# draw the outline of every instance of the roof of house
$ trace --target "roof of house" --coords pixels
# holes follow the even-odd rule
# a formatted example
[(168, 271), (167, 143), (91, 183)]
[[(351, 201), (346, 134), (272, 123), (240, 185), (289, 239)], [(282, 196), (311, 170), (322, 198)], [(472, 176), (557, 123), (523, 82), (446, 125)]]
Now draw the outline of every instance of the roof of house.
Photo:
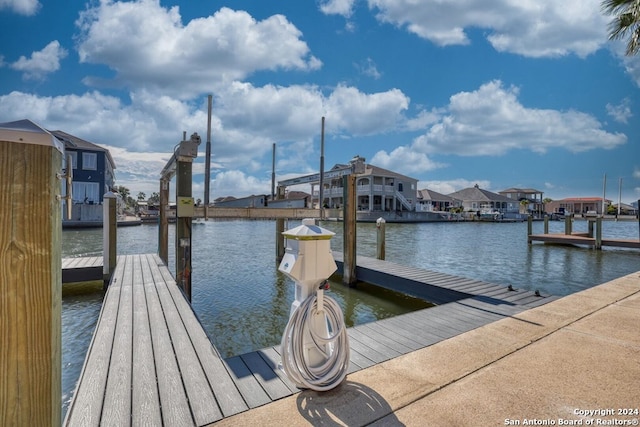
[(311, 196), (309, 193), (302, 191), (288, 191), (285, 196), (286, 199), (291, 200), (305, 199)]
[(108, 149), (75, 136), (59, 130), (53, 131), (48, 131), (65, 144), (65, 148), (87, 150), (104, 152), (113, 169), (117, 168), (116, 167), (115, 163)]
[(515, 201), (505, 196), (482, 189), (476, 184), (474, 187), (467, 188), (450, 194), (448, 195), (453, 198), (465, 201), (494, 201), (514, 203)]
[(367, 175), (376, 176), (390, 176), (395, 177), (406, 180), (413, 181), (418, 181), (417, 179), (395, 172), (370, 164), (365, 164), (365, 171), (363, 174), (359, 174), (359, 176)]
[(510, 193), (515, 193), (534, 194), (540, 194), (544, 193), (540, 191), (535, 189), (527, 188), (517, 188), (514, 187), (498, 192), (499, 194)]
[(418, 191), (418, 198), (424, 200), (436, 201), (443, 202), (453, 202), (457, 200), (453, 197), (436, 192), (432, 190), (427, 189), (423, 189)]
[[(603, 198), (601, 197), (572, 197), (570, 198), (566, 198), (558, 200), (554, 200), (557, 202), (568, 203), (581, 203), (598, 202), (602, 202)], [(604, 199), (608, 202), (612, 202), (608, 199)]]

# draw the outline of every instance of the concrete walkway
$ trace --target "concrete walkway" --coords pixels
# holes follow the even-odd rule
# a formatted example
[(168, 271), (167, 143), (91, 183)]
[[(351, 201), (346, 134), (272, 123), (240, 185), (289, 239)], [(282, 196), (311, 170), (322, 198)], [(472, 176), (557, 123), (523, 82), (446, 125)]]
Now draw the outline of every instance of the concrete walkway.
[(330, 392), (322, 393), (306, 391), (220, 421), (215, 426), (363, 426), (492, 426), (515, 425), (637, 425), (640, 412), (640, 271), (487, 325), (428, 347), (349, 375), (345, 383)]

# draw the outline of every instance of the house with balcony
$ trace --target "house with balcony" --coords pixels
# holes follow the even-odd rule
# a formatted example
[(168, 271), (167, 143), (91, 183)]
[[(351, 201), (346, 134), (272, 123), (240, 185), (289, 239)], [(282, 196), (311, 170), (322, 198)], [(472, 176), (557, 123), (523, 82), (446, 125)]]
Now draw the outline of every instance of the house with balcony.
[(520, 213), (523, 214), (537, 216), (542, 216), (544, 213), (543, 192), (533, 189), (523, 189), (514, 187), (499, 192), (498, 194), (502, 195), (510, 199), (518, 201), (520, 205)]
[[(364, 158), (357, 156), (350, 163), (359, 163), (361, 173), (356, 173), (357, 211), (365, 212), (388, 212), (411, 211), (415, 210), (417, 186), (418, 179), (413, 178), (366, 163)], [(349, 169), (349, 165), (337, 164), (326, 174), (331, 178), (325, 179), (321, 204), (326, 208), (339, 208), (344, 205), (343, 183), (342, 176), (330, 177), (332, 171), (340, 171)], [(314, 191), (314, 196), (319, 197), (319, 191)]]
[[(65, 156), (64, 167), (67, 168), (66, 161), (67, 155), (71, 155), (73, 173), (72, 190), (72, 219), (63, 219), (63, 226), (101, 225), (103, 217), (103, 195), (114, 188), (115, 182), (114, 170), (115, 164), (108, 150), (95, 144), (62, 131), (58, 130), (49, 132), (63, 143), (65, 148)], [(62, 194), (66, 196), (66, 187), (62, 185)], [(63, 204), (63, 209), (65, 209), (66, 200)]]

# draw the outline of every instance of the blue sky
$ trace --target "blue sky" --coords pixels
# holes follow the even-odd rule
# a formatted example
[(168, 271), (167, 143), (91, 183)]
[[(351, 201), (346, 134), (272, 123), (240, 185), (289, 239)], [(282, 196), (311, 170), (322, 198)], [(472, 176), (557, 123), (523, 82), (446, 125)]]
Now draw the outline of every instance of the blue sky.
[(536, 188), (551, 198), (603, 195), (603, 175), (607, 175), (607, 197), (617, 202), (619, 178), (622, 182), (623, 203), (640, 199), (640, 120), (640, 57), (624, 58), (624, 43), (606, 41), (609, 17), (602, 14), (599, 0), (545, 0), (517, 2), (506, 0), (470, 0), (459, 2), (397, 0), (235, 1), (78, 1), (0, 0), (0, 122), (28, 118), (51, 130), (61, 130), (109, 148), (115, 160), (117, 184), (127, 186), (133, 195), (158, 191), (159, 173), (184, 132), (202, 135), (201, 153), (194, 167), (194, 196), (202, 195), (207, 118), (207, 95), (213, 94), (211, 200), (220, 196), (271, 193), (272, 144), (276, 142), (277, 180), (314, 172), (319, 168), (321, 117), (325, 115), (325, 166), (348, 162), (356, 153), (368, 162), (419, 179), (419, 186), (447, 194), (476, 184), (495, 192), (511, 187)]

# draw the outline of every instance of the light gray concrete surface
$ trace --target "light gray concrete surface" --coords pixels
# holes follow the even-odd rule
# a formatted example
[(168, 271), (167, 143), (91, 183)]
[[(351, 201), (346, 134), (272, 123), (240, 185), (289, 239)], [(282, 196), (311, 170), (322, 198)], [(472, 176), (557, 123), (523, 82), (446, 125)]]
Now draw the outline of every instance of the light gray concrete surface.
[(563, 298), (349, 375), (344, 383), (332, 391), (324, 393), (306, 391), (217, 422), (215, 426), (403, 426), (603, 425), (637, 425), (640, 418), (640, 271)]

